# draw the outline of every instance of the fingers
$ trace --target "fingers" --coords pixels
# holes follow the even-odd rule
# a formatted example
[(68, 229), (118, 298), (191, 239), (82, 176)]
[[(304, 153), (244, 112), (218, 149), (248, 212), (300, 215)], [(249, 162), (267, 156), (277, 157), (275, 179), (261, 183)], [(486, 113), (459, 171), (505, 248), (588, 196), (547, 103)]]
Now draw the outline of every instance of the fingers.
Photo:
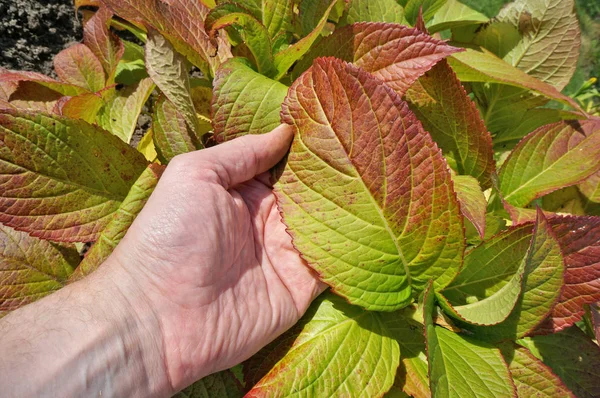
[(249, 180), (262, 173), (267, 171), (281, 160), (289, 149), (293, 136), (293, 128), (288, 125), (281, 125), (269, 133), (261, 135), (247, 135), (208, 149), (183, 155), (187, 157), (186, 162), (186, 167), (196, 167), (208, 169), (213, 173), (206, 173), (205, 179), (211, 179), (226, 189)]

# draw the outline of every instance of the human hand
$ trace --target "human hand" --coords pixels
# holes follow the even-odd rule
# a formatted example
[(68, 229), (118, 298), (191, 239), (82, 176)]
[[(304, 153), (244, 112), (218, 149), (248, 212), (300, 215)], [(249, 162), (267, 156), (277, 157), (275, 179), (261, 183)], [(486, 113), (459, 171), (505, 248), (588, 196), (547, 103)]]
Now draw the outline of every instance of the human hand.
[(267, 173), (286, 153), (293, 135), (289, 126), (280, 126), (269, 134), (243, 137), (209, 149), (178, 156), (169, 165), (148, 202), (108, 261), (106, 266), (129, 276), (127, 281), (115, 278), (115, 282), (123, 284), (122, 292), (129, 295), (132, 289), (141, 293), (132, 300), (132, 312), (151, 307), (160, 327), (162, 355), (171, 385), (176, 391), (211, 373), (228, 368), (248, 358), (297, 322), (312, 301), (325, 287), (303, 261), (293, 246), (280, 217)]

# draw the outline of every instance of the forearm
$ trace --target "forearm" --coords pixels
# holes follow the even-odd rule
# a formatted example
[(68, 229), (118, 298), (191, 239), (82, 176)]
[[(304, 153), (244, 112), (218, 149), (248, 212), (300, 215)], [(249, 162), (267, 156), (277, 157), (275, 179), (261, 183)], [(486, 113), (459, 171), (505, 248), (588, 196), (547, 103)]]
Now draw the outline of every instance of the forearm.
[(167, 396), (172, 393), (165, 366), (160, 327), (152, 309), (144, 305), (143, 292), (136, 291), (135, 285), (128, 286), (129, 275), (122, 270), (101, 269), (83, 281), (66, 287), (60, 291), (8, 315), (0, 321), (0, 383), (5, 396), (76, 396), (139, 397)]

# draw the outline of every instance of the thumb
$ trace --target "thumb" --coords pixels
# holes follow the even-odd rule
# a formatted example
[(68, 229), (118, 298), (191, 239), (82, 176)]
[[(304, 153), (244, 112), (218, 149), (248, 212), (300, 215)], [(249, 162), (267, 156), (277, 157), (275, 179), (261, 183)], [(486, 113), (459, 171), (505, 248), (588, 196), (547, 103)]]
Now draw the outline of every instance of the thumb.
[(204, 150), (194, 152), (184, 155), (188, 166), (209, 169), (213, 173), (207, 173), (202, 179), (219, 184), (226, 189), (249, 180), (273, 167), (284, 157), (290, 146), (293, 136), (293, 127), (283, 124), (266, 134), (256, 135), (247, 135)]

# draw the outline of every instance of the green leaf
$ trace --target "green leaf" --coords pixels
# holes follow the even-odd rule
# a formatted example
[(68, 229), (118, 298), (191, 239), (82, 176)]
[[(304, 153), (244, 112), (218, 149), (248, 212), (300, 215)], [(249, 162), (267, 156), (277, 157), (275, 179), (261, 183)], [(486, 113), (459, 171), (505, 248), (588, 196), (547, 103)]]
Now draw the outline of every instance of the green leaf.
[(579, 190), (583, 193), (588, 200), (593, 202), (600, 203), (600, 171), (591, 175), (578, 185)]
[(263, 17), (262, 21), (264, 26), (267, 28), (269, 35), (273, 38), (281, 34), (283, 34), (291, 30), (291, 23), (294, 16), (293, 10), (295, 1), (291, 0), (263, 0)]
[(456, 193), (461, 209), (462, 214), (473, 224), (482, 239), (484, 238), (485, 234), (487, 201), (477, 180), (471, 176), (453, 175), (452, 178), (454, 185), (454, 190)]
[(17, 229), (26, 231), (35, 236), (56, 241), (93, 241), (108, 223), (128, 193), (131, 186), (147, 165), (142, 155), (113, 135), (84, 121), (67, 119), (53, 115), (2, 110), (0, 117), (0, 222)]
[(329, 7), (325, 11), (319, 20), (319, 22), (313, 30), (313, 31), (292, 45), (283, 50), (280, 51), (274, 55), (274, 62), (277, 73), (274, 79), (278, 80), (285, 75), (291, 66), (308, 52), (313, 44), (320, 35), (327, 22), (329, 14), (336, 4), (338, 0), (331, 0)]
[(290, 89), (282, 110), (282, 121), (295, 127), (296, 134), (285, 170), (275, 190), (285, 222), (296, 246), (311, 267), (318, 272), (322, 280), (351, 302), (371, 310), (392, 311), (405, 306), (432, 278), (441, 289), (450, 282), (460, 266), (465, 243), (462, 219), (445, 160), (436, 146), (399, 95), (371, 75), (338, 59), (316, 59), (314, 65), (298, 79)]
[(101, 90), (105, 87), (106, 81), (103, 67), (99, 60), (89, 48), (83, 44), (78, 43), (58, 53), (54, 59), (54, 66), (56, 73), (61, 80), (67, 83), (82, 87), (91, 92), (96, 92)]
[(480, 24), (487, 22), (489, 18), (457, 0), (447, 0), (439, 9), (428, 23), (428, 29), (431, 34), (448, 29), (464, 26)]
[(458, 174), (463, 175), (469, 175), (476, 178), (485, 190), (491, 186), (490, 176), (494, 169), (494, 163), (492, 145), (492, 138), (487, 130), (475, 105), (470, 99), (467, 93), (446, 61), (442, 60), (410, 87), (406, 93), (406, 97), (412, 110), (423, 124), (425, 128), (440, 147), (445, 156)]
[(528, 90), (530, 90), (547, 98), (556, 100), (577, 110), (581, 111), (580, 106), (571, 98), (560, 93), (557, 89), (550, 85), (543, 82), (508, 64), (487, 50), (482, 48), (466, 48), (466, 51), (454, 54), (448, 60), (461, 82), (473, 82), (496, 83), (517, 87)]
[(408, 0), (404, 8), (405, 16), (406, 20), (412, 25), (414, 26), (417, 20), (421, 8), (423, 12), (423, 18), (425, 22), (430, 21), (437, 11), (441, 9), (445, 4), (448, 0)]
[(157, 31), (150, 29), (148, 32), (148, 38), (145, 49), (146, 57), (146, 65), (149, 75), (161, 91), (175, 106), (185, 119), (191, 129), (199, 135), (201, 129), (192, 100), (188, 69), (185, 60), (176, 51), (172, 45)]
[(524, 398), (531, 397), (547, 398), (564, 397), (576, 398), (574, 394), (566, 387), (559, 377), (554, 374), (551, 369), (529, 352), (526, 348), (517, 346), (512, 343), (508, 343), (500, 347), (503, 355), (507, 363), (517, 390), (517, 395)]
[(97, 117), (97, 121), (99, 126), (107, 130), (121, 139), (125, 142), (129, 143), (137, 126), (138, 119), (144, 105), (150, 96), (155, 86), (151, 79), (146, 78), (135, 85), (126, 87), (120, 90), (114, 90), (109, 98), (106, 99), (106, 104), (100, 111)]
[(404, 9), (394, 0), (349, 0), (344, 13), (340, 21), (340, 26), (353, 24), (360, 22), (384, 22), (402, 24), (406, 24), (406, 20), (404, 16)]
[(145, 64), (145, 56), (143, 47), (131, 42), (123, 40), (122, 43), (124, 47), (124, 52), (122, 57), (117, 65), (115, 72), (115, 82), (121, 84), (132, 85), (145, 78), (148, 77)]
[(221, 66), (215, 75), (212, 107), (213, 111), (213, 123), (216, 140), (222, 142), (247, 134), (262, 134), (270, 131), (280, 124), (280, 117), (281, 105), (287, 93), (288, 89), (285, 85), (261, 75), (253, 70), (245, 59), (239, 58), (234, 58)]
[(55, 108), (56, 113), (74, 119), (81, 119), (89, 123), (94, 123), (99, 112), (105, 103), (100, 93), (87, 93), (72, 97), (62, 97), (58, 102), (60, 105)]
[(505, 61), (532, 76), (561, 90), (568, 84), (576, 69), (579, 56), (580, 42), (580, 34), (579, 25), (575, 11), (575, 0), (516, 0), (500, 11), (497, 17), (499, 21), (508, 22), (517, 28), (523, 39), (504, 57)]
[(103, 0), (103, 2), (119, 16), (138, 25), (157, 30), (171, 42), (175, 49), (201, 70), (207, 76), (212, 76), (220, 64), (232, 56), (230, 44), (225, 37), (211, 40), (204, 29), (204, 20), (209, 11), (208, 7), (198, 0), (180, 0), (167, 2), (162, 0)]
[(30, 236), (26, 233), (17, 231), (0, 224), (0, 317), (11, 311), (41, 298), (63, 287), (73, 271), (73, 263), (79, 258), (78, 254), (73, 247), (61, 251), (57, 245)]
[(532, 241), (526, 256), (525, 273), (523, 280), (523, 291), (514, 309), (506, 320), (496, 325), (483, 327), (464, 324), (464, 328), (471, 331), (476, 338), (497, 342), (503, 340), (521, 338), (535, 329), (551, 312), (560, 297), (565, 271), (565, 266), (559, 245), (551, 228), (541, 210), (538, 209), (537, 221), (534, 229)]
[(140, 140), (137, 146), (137, 150), (150, 162), (156, 162), (158, 156), (155, 145), (153, 139), (153, 133), (151, 128), (149, 128)]
[[(317, 26), (321, 18), (325, 13), (331, 2), (328, 0), (303, 0), (299, 2), (298, 11), (297, 24), (300, 25), (296, 28), (300, 33), (302, 37), (309, 35)], [(338, 0), (336, 4), (329, 14), (329, 20), (333, 19), (334, 13), (339, 9), (343, 14), (346, 4), (344, 0)]]
[(578, 398), (591, 398), (600, 396), (600, 348), (576, 326), (554, 334), (522, 339), (517, 342), (527, 348), (531, 353), (551, 368), (554, 372)]
[(237, 27), (236, 31), (239, 35), (254, 57), (257, 67), (259, 73), (271, 77), (276, 73), (273, 62), (272, 45), (269, 35), (269, 33), (263, 24), (242, 7), (234, 3), (223, 3), (214, 8), (207, 16), (205, 22), (205, 28), (211, 37), (215, 35), (217, 30), (232, 26)]
[(432, 396), (436, 398), (451, 397), (463, 398), (470, 397), (516, 397), (516, 392), (507, 365), (504, 361), (498, 349), (473, 339), (452, 332), (434, 324), (431, 315), (434, 309), (434, 299), (435, 295), (431, 283), (424, 293), (424, 312), (427, 348), (429, 363), (429, 373)]
[(389, 85), (401, 95), (421, 76), (441, 60), (460, 50), (415, 29), (395, 24), (375, 23), (359, 23), (338, 29), (330, 36), (320, 41), (294, 69), (293, 78), (308, 69), (316, 57), (332, 56), (350, 62), (372, 74)]
[(510, 23), (495, 21), (486, 25), (476, 32), (472, 42), (491, 51), (498, 57), (503, 58), (518, 44), (521, 39), (521, 35), (516, 27)]
[(190, 132), (182, 115), (179, 114), (173, 104), (164, 97), (160, 97), (155, 104), (152, 117), (153, 139), (158, 155), (162, 162), (167, 163), (177, 155), (193, 151), (202, 147), (200, 139), (195, 135)]
[(107, 86), (113, 83), (119, 61), (124, 54), (125, 48), (119, 37), (114, 34), (109, 30), (113, 14), (106, 6), (102, 5), (85, 24), (83, 36), (84, 43), (99, 60), (107, 77)]
[(392, 387), (400, 355), (398, 344), (386, 331), (382, 315), (350, 305), (342, 298), (331, 294), (323, 294), (312, 306), (300, 322), (302, 326), (301, 331), (285, 355), (251, 390), (245, 397), (286, 396), (297, 394), (319, 397), (332, 396), (380, 396)]
[(240, 398), (244, 396), (243, 388), (233, 373), (229, 370), (225, 370), (217, 373), (212, 374), (196, 382), (173, 396), (173, 398)]
[(71, 282), (78, 280), (94, 272), (109, 256), (124, 236), (152, 193), (163, 171), (163, 167), (156, 164), (150, 164), (134, 183), (126, 197), (112, 216), (112, 219), (100, 233), (95, 244), (90, 248), (85, 257), (69, 280)]
[(500, 187), (504, 200), (514, 206), (523, 207), (535, 199), (555, 190), (579, 183), (600, 169), (600, 119), (591, 119), (586, 121), (560, 122), (544, 126), (536, 130), (520, 142), (503, 165), (499, 172)]

